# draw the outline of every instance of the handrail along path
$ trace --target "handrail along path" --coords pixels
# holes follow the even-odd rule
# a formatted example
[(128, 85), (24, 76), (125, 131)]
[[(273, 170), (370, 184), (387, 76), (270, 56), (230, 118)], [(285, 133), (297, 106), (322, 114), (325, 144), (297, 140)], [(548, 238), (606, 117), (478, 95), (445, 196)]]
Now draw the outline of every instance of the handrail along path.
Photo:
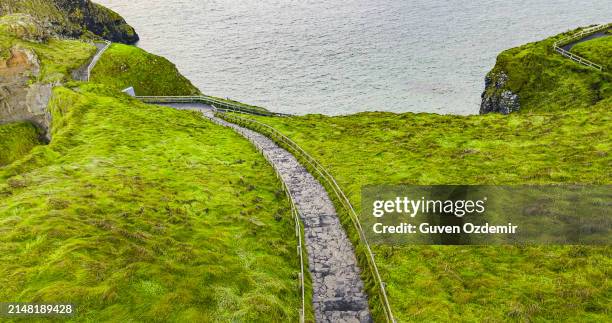
[(372, 251), (357, 214), (350, 201), (333, 176), (313, 157), (292, 140), (271, 126), (256, 120), (240, 117), (236, 115), (231, 115), (224, 113), (218, 116), (230, 122), (245, 125), (250, 124), (251, 128), (272, 138), (279, 141), (289, 147), (294, 154), (301, 157), (307, 163), (319, 174), (319, 178), (328, 184), (327, 186), (331, 188), (345, 210), (348, 214), (354, 227), (358, 233), (360, 241), (365, 249), (368, 266), (379, 290), (381, 305), (384, 311), (385, 317), (388, 322), (396, 322), (389, 303), (385, 284), (382, 280)]
[[(327, 244), (349, 242), (348, 259), (344, 259), (348, 265), (342, 274), (350, 279), (341, 277), (331, 281), (325, 281), (325, 275), (316, 271), (317, 261), (322, 261), (312, 255), (315, 250), (311, 245), (307, 246), (310, 250), (309, 255), (311, 272), (316, 276), (313, 283), (313, 303), (317, 320), (323, 322), (332, 322), (357, 319), (362, 322), (368, 322), (372, 320), (369, 310), (363, 284), (359, 276), (359, 271), (352, 246), (346, 234), (342, 229), (336, 214), (332, 211), (331, 217), (327, 219), (327, 225), (337, 224), (340, 228), (332, 240), (322, 241)], [(385, 285), (382, 281), (372, 252), (355, 211), (350, 202), (333, 177), (318, 162), (292, 141), (273, 128), (256, 121), (250, 120), (264, 126), (274, 135), (280, 138), (309, 163), (332, 189), (343, 207), (348, 213), (355, 228), (359, 234), (359, 239), (366, 249), (368, 266), (372, 273), (375, 283), (380, 289), (381, 300), (387, 322), (395, 322), (388, 300), (385, 289)], [(230, 127), (249, 138), (261, 152), (265, 154), (262, 147), (251, 137), (244, 133), (252, 130), (245, 129), (216, 117), (220, 112), (223, 116), (227, 112), (239, 113), (251, 115), (285, 117), (292, 116), (289, 114), (275, 113), (264, 110), (236, 104), (208, 96), (140, 96), (135, 98), (145, 103), (158, 104), (203, 104), (212, 108), (213, 113), (209, 114), (203, 111), (204, 115), (208, 117), (215, 122)], [(298, 219), (307, 220), (296, 205), (296, 198), (291, 192), (276, 165), (271, 162), (285, 189), (291, 202), (293, 216), (296, 223), (296, 234), (298, 238), (298, 251), (301, 267), (300, 280), (302, 299), (302, 308), (300, 312), (300, 321), (304, 323), (305, 315), (305, 293), (302, 233), (306, 234), (306, 227), (303, 232)], [(112, 43), (104, 40), (104, 46), (97, 46), (98, 50), (87, 67), (84, 79), (89, 82), (92, 71), (106, 50), (110, 47)], [(329, 264), (324, 263), (330, 259), (323, 259), (323, 270), (329, 270)], [(325, 192), (323, 199), (330, 200)], [(330, 301), (330, 294), (337, 297)], [(326, 219), (318, 219), (321, 225)], [(243, 123), (250, 119), (240, 118)], [(323, 278), (323, 281), (316, 282), (317, 278)], [(296, 157), (288, 153), (291, 159)], [(305, 173), (312, 176), (306, 169)]]
[[(298, 160), (293, 154), (279, 146), (275, 141), (258, 132), (222, 119), (217, 116), (227, 115), (226, 111), (236, 112), (226, 107), (213, 109), (210, 105), (195, 102), (169, 105), (175, 107), (196, 107), (214, 122), (232, 128), (252, 142), (264, 155), (277, 171), (290, 197), (303, 226), (308, 259), (308, 267), (312, 283), (312, 304), (316, 322), (371, 322), (372, 318), (369, 311), (368, 300), (354, 248), (339, 219), (333, 203), (324, 187)], [(240, 106), (238, 113), (262, 115), (261, 111), (251, 113)]]
[(562, 39), (558, 41), (553, 44), (553, 49), (558, 53), (565, 57), (570, 59), (580, 64), (602, 71), (605, 70), (603, 66), (573, 53), (563, 47), (593, 34), (607, 29), (612, 28), (612, 23), (609, 23), (585, 29), (571, 36)]

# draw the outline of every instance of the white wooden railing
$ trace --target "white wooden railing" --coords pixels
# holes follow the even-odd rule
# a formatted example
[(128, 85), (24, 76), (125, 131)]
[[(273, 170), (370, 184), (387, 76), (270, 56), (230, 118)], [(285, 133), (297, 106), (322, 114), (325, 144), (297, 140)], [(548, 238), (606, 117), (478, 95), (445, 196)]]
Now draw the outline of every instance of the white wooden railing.
[(603, 66), (586, 59), (578, 55), (574, 54), (566, 50), (562, 47), (595, 33), (612, 27), (612, 23), (609, 23), (585, 29), (571, 36), (562, 39), (554, 43), (553, 47), (556, 52), (580, 64), (590, 67), (594, 68), (600, 71), (603, 71)]

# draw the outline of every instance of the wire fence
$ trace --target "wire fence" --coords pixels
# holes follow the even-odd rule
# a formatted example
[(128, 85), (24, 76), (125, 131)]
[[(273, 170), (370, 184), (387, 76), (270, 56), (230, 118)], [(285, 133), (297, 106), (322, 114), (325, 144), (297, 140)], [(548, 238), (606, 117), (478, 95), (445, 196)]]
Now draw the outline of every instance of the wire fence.
[(558, 53), (580, 64), (597, 69), (597, 70), (601, 71), (605, 70), (603, 66), (586, 59), (578, 55), (574, 54), (569, 51), (564, 49), (563, 47), (573, 42), (598, 32), (612, 27), (612, 23), (609, 23), (585, 29), (571, 36), (562, 39), (558, 41), (553, 44), (553, 49)]
[(261, 133), (290, 150), (296, 157), (306, 163), (307, 168), (314, 170), (315, 174), (323, 182), (325, 186), (332, 190), (335, 196), (343, 208), (347, 213), (353, 226), (358, 234), (359, 244), (363, 247), (367, 266), (374, 281), (375, 287), (378, 291), (378, 295), (385, 318), (387, 322), (396, 323), (388, 300), (385, 283), (382, 280), (372, 251), (355, 210), (346, 195), (342, 190), (334, 178), (320, 163), (293, 141), (274, 128), (266, 124), (259, 121), (225, 113), (217, 113), (217, 116), (229, 122), (244, 126), (248, 128)]

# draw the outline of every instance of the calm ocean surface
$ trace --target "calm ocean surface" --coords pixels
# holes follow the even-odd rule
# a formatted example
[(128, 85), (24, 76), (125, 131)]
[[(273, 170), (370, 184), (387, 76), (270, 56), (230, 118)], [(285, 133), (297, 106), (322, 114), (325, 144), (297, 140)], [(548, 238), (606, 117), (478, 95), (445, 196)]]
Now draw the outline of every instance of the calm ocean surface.
[(200, 1), (174, 0), (93, 0), (117, 11), (136, 28), (142, 39), (138, 46), (172, 60), (187, 77), (206, 94), (230, 98), (282, 112), (303, 114), (318, 113), (334, 115), (373, 110), (401, 112), (431, 112), (449, 114), (474, 114), (478, 111), (485, 75), (494, 65), (497, 54), (505, 49), (584, 25), (612, 21), (612, 0), (587, 1), (565, 0), (520, 1), (474, 0), (404, 0), (222, 0)]

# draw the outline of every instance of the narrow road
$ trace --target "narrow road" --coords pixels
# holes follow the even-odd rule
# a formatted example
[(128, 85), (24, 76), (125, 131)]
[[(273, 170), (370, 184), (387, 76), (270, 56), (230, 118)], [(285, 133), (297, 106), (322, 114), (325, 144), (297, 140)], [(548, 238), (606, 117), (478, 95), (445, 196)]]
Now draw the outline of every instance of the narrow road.
[(372, 322), (367, 299), (353, 247), (340, 222), (333, 204), (324, 188), (298, 161), (293, 155), (263, 135), (215, 117), (211, 107), (203, 104), (170, 104), (173, 108), (200, 111), (215, 123), (231, 128), (248, 139), (261, 150), (268, 161), (275, 166), (290, 192), (294, 198), (304, 226), (306, 244), (313, 287), (313, 306), (317, 322)]

